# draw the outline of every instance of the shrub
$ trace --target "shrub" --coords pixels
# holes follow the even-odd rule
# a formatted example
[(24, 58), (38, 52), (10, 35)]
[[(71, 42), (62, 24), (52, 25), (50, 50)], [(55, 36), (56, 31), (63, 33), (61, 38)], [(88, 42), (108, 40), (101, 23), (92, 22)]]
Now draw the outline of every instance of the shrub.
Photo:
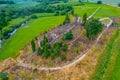
[(68, 45), (65, 43), (64, 42), (62, 49), (63, 51), (67, 51), (68, 49)]
[(8, 80), (7, 73), (0, 73), (0, 79), (4, 80)]
[(34, 19), (38, 18), (37, 17), (36, 15), (33, 15), (29, 18)]
[(70, 40), (73, 39), (73, 34), (71, 30), (65, 34), (65, 38), (66, 40)]
[(61, 60), (66, 60), (66, 55), (65, 54), (61, 54), (60, 58), (61, 56)]
[(63, 44), (63, 42), (59, 41), (54, 43), (54, 48), (61, 48)]
[(55, 56), (59, 56), (60, 54), (60, 49), (61, 48), (58, 47), (54, 48), (54, 52)]
[(43, 50), (39, 47), (37, 51), (37, 54), (38, 56), (43, 54)]
[(55, 53), (51, 51), (51, 58), (52, 60), (55, 59), (56, 56)]
[(32, 40), (31, 43), (32, 51), (34, 52), (36, 49), (34, 40)]
[(120, 8), (120, 3), (118, 5)]
[(97, 4), (102, 4), (102, 1), (97, 1)]
[(34, 67), (33, 72), (37, 72), (38, 70), (39, 69), (35, 68)]

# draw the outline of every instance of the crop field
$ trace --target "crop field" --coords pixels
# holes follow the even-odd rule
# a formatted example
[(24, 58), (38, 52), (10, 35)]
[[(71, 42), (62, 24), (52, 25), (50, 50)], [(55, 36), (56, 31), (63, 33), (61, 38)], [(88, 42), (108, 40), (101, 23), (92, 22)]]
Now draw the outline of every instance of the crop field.
[(38, 36), (42, 33), (52, 28), (56, 27), (56, 26), (61, 24), (61, 22), (62, 24), (65, 18), (64, 16), (55, 17), (53, 16), (54, 17), (49, 17), (39, 18), (30, 22), (24, 26), (19, 29), (16, 33), (16, 34), (11, 37), (11, 38), (4, 42), (3, 41), (2, 48), (1, 50), (0, 48), (0, 60), (3, 60), (9, 57), (11, 57), (15, 58), (19, 55), (19, 51), (23, 48), (25, 48), (23, 47), (33, 39)]

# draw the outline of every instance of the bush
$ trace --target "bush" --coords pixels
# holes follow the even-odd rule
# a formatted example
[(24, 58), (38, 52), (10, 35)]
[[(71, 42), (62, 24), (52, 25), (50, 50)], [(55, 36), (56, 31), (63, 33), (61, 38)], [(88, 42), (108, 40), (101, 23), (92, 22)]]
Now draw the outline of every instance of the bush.
[(43, 50), (39, 47), (37, 51), (37, 55), (39, 56), (43, 54)]
[(65, 54), (61, 54), (60, 58), (61, 56), (61, 60), (66, 60), (66, 55)]
[(97, 1), (97, 4), (102, 4), (102, 1)]
[(34, 52), (36, 49), (34, 40), (32, 40), (31, 43), (32, 51)]
[(64, 42), (62, 49), (63, 51), (67, 51), (68, 49), (68, 45), (65, 43)]
[(29, 18), (34, 19), (38, 18), (37, 17), (36, 15), (33, 15)]
[(65, 38), (66, 40), (70, 40), (73, 39), (73, 34), (71, 30), (65, 34)]
[(103, 26), (101, 22), (97, 19), (92, 18), (94, 19), (89, 19), (86, 24), (85, 26), (86, 32), (86, 36), (91, 40), (95, 38), (103, 29)]
[(54, 47), (54, 52), (55, 56), (59, 56), (60, 54), (60, 48), (56, 47), (55, 49)]
[(120, 8), (120, 3), (118, 5)]
[(61, 48), (63, 44), (63, 42), (59, 41), (54, 43), (54, 48)]
[(39, 69), (35, 68), (34, 67), (33, 72), (37, 72), (38, 70)]
[(7, 73), (0, 73), (0, 79), (4, 80), (8, 80)]
[(51, 59), (54, 60), (56, 56), (54, 52), (51, 52)]

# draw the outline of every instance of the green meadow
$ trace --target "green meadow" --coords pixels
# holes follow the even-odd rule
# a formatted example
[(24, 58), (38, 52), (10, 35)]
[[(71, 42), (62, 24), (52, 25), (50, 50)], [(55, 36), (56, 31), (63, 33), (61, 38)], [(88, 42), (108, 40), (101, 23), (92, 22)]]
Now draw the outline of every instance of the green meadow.
[(9, 57), (11, 57), (15, 58), (19, 55), (19, 51), (24, 48), (27, 43), (28, 43), (33, 39), (38, 36), (42, 33), (48, 30), (58, 26), (58, 25), (62, 24), (65, 18), (64, 16), (53, 16), (49, 17), (45, 17), (36, 19), (31, 21), (27, 24), (19, 29), (18, 30), (12, 37), (7, 40), (3, 42), (2, 47), (2, 49), (0, 49), (0, 61), (5, 59)]

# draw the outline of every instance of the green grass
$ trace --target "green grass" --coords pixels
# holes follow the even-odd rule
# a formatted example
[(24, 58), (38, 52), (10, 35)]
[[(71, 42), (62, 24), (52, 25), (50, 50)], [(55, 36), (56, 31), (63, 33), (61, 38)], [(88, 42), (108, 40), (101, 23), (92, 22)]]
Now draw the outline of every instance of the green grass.
[[(101, 6), (100, 11), (99, 9), (97, 13), (96, 11), (96, 14), (93, 16), (97, 18), (110, 17), (116, 17), (120, 16), (120, 8), (115, 7), (103, 4), (102, 3), (102, 8)], [(86, 5), (79, 6), (75, 6), (73, 7), (75, 12), (75, 14), (76, 14), (81, 17), (82, 17), (84, 13), (88, 13), (87, 14), (89, 17), (100, 5), (92, 3), (83, 3)]]
[[(106, 74), (107, 74), (109, 66), (111, 59), (111, 57), (115, 55), (117, 53), (119, 52), (117, 52), (119, 48), (118, 47), (118, 41), (119, 43), (118, 37), (120, 40), (119, 36), (120, 36), (119, 30), (117, 30), (117, 31), (113, 36), (107, 46), (104, 52), (105, 53), (102, 53), (100, 57), (99, 56), (98, 61), (95, 71), (91, 77), (91, 79), (89, 80), (104, 80), (106, 78), (105, 75)], [(107, 79), (105, 80), (109, 80), (111, 79)]]
[(83, 13), (87, 13), (88, 17), (89, 16), (101, 5), (90, 3), (85, 3), (85, 5), (80, 6), (76, 6), (72, 7), (74, 8), (75, 15), (76, 14), (81, 17), (85, 14)]
[[(9, 24), (2, 29), (4, 30), (8, 29), (7, 28), (20, 23), (21, 22), (25, 21), (27, 19), (31, 16), (30, 14), (30, 16), (26, 16), (25, 18), (18, 17), (20, 18), (12, 19), (13, 20), (9, 21)], [(34, 13), (36, 14), (31, 14), (34, 15), (36, 15), (38, 17), (44, 17), (53, 16), (55, 14), (53, 13)], [(0, 32), (0, 37), (1, 39), (2, 35)]]
[(82, 3), (76, 2), (72, 2), (74, 1), (65, 3), (64, 2), (56, 3), (58, 5), (72, 5), (72, 6), (76, 5), (80, 5)]
[(102, 7), (95, 15), (95, 17), (115, 17), (120, 16), (120, 8), (115, 7), (106, 5), (102, 5)]
[(22, 27), (17, 31), (15, 35), (14, 35), (6, 41), (4, 42), (3, 42), (2, 46), (3, 46), (1, 50), (0, 48), (0, 61), (5, 59), (9, 57), (11, 57), (15, 58), (19, 55), (19, 51), (24, 48), (27, 43), (28, 43), (33, 39), (38, 36), (42, 33), (50, 29), (55, 27), (55, 26), (59, 25), (64, 21), (65, 17), (63, 16), (53, 16), (51, 17), (47, 17), (39, 18), (30, 22), (26, 25)]

